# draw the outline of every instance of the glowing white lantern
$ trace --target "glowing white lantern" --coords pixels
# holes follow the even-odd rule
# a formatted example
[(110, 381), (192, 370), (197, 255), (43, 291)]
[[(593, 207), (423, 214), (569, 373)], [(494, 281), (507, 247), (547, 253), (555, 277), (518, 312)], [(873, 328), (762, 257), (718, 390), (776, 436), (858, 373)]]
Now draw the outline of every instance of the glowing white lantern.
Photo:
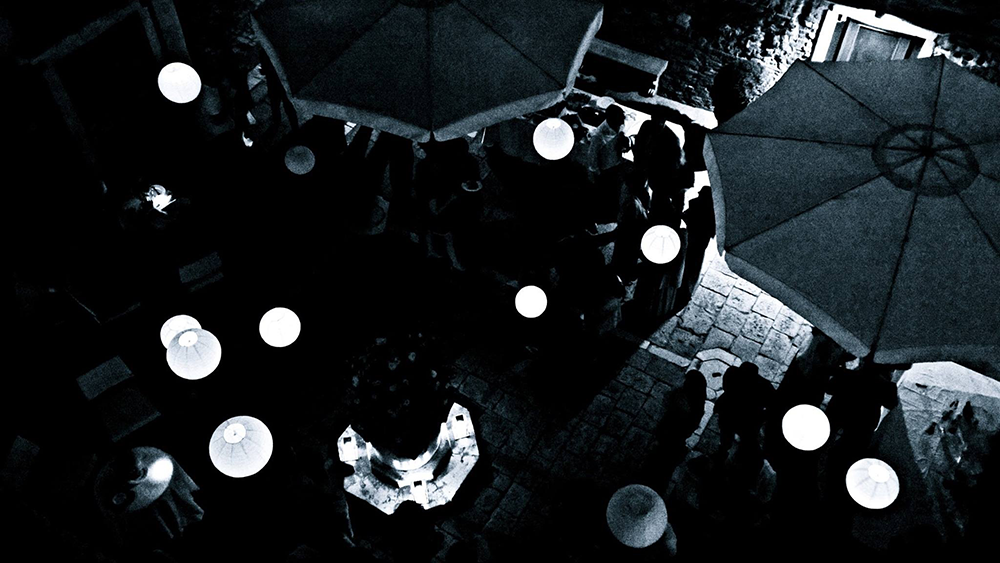
[(209, 446), (209, 452), (212, 463), (222, 473), (233, 478), (241, 478), (256, 474), (266, 465), (273, 451), (273, 438), (268, 428), (258, 419), (247, 416), (237, 416), (224, 421), (213, 433)]
[(171, 341), (178, 333), (186, 330), (195, 328), (199, 329), (202, 328), (199, 322), (191, 316), (185, 315), (177, 315), (167, 320), (161, 327), (160, 336), (161, 341), (164, 347), (168, 348)]
[(678, 233), (670, 227), (663, 225), (656, 225), (649, 228), (644, 234), (641, 240), (640, 245), (643, 256), (650, 262), (657, 264), (664, 264), (668, 263), (678, 256), (681, 246), (681, 242)]
[(547, 118), (537, 125), (533, 134), (533, 144), (539, 155), (548, 160), (558, 160), (563, 158), (571, 152), (575, 142), (572, 128), (564, 121), (558, 118)]
[(171, 479), (174, 469), (173, 464), (169, 458), (164, 457), (159, 459), (152, 463), (148, 469), (147, 476), (150, 480), (157, 482), (167, 482)]
[(167, 65), (160, 71), (157, 81), (161, 93), (169, 100), (176, 103), (187, 103), (196, 99), (201, 90), (202, 84), (199, 74), (190, 66), (180, 62), (175, 62)]
[(287, 150), (284, 158), (285, 165), (288, 170), (297, 175), (302, 175), (306, 174), (312, 170), (315, 164), (315, 157), (313, 152), (305, 146), (298, 145), (292, 147)]
[(897, 498), (899, 491), (899, 480), (894, 470), (887, 464), (880, 460), (872, 458), (864, 458), (854, 463), (847, 472), (846, 483), (848, 491), (853, 500), (863, 507), (871, 509), (882, 509), (887, 507)]
[(167, 363), (171, 370), (177, 375), (185, 379), (194, 380), (204, 378), (213, 372), (221, 362), (221, 344), (217, 338), (209, 332), (201, 329), (189, 329), (176, 334), (167, 348)]
[(285, 347), (293, 343), (301, 333), (301, 322), (294, 312), (286, 308), (278, 307), (270, 310), (262, 316), (259, 326), (259, 332), (264, 342), (273, 347)]
[(805, 404), (795, 406), (787, 411), (782, 420), (782, 432), (788, 443), (797, 449), (805, 451), (813, 451), (821, 447), (827, 442), (831, 430), (829, 420), (822, 410), (812, 405)]
[(543, 290), (536, 286), (530, 285), (522, 288), (518, 291), (515, 297), (515, 309), (523, 316), (530, 319), (539, 317), (544, 311), (547, 305), (547, 298)]
[(667, 513), (663, 499), (652, 489), (644, 485), (634, 484), (619, 489), (610, 499), (606, 514), (608, 525), (615, 537), (624, 545), (636, 548), (645, 548), (658, 541), (663, 536), (668, 524)]

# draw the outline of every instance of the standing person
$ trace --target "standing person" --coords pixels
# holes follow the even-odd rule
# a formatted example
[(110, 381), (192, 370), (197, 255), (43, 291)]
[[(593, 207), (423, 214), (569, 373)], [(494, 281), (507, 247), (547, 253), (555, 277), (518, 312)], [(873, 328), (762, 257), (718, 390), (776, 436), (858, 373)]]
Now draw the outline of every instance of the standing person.
[(685, 375), (683, 385), (673, 390), (664, 397), (664, 417), (657, 427), (656, 434), (658, 446), (647, 466), (647, 472), (651, 477), (650, 487), (661, 491), (668, 483), (676, 466), (683, 460), (687, 450), (686, 441), (698, 428), (705, 412), (705, 403), (707, 399), (707, 382), (705, 376), (697, 370), (690, 370)]
[(643, 235), (650, 226), (648, 210), (649, 202), (649, 193), (644, 181), (638, 178), (628, 183), (629, 195), (622, 208), (615, 231), (614, 248), (611, 265), (614, 271), (624, 284), (629, 284), (637, 278), (638, 272), (638, 264), (641, 252), (640, 243)]
[(704, 186), (700, 191), (698, 196), (691, 201), (688, 210), (684, 212), (682, 216), (688, 230), (688, 247), (686, 251), (684, 271), (678, 298), (678, 310), (684, 307), (690, 300), (698, 284), (707, 248), (716, 231), (715, 213), (711, 190), (710, 186)]
[(864, 452), (870, 444), (874, 433), (881, 419), (881, 407), (892, 409), (898, 405), (897, 387), (891, 380), (892, 366), (877, 365), (869, 358), (864, 358), (856, 371), (845, 370), (829, 381), (828, 391), (832, 396), (826, 410), (831, 426), (831, 436), (836, 436), (837, 430), (843, 430), (838, 444), (848, 457)]
[(679, 224), (684, 206), (684, 192), (694, 184), (694, 173), (686, 165), (685, 155), (678, 136), (663, 123), (654, 132), (651, 137), (652, 147), (648, 148), (650, 155), (647, 171), (649, 186), (653, 193), (651, 203), (651, 220), (656, 224)]
[[(679, 227), (679, 217), (677, 221), (665, 224), (677, 231), (680, 241), (680, 247), (677, 257), (665, 264), (656, 264), (643, 259), (639, 267), (633, 301), (640, 324), (647, 324), (651, 327), (658, 324), (677, 311), (677, 296), (683, 276), (684, 268), (684, 257), (688, 243), (688, 230)], [(652, 211), (650, 222), (653, 225), (659, 224), (652, 218)]]
[(738, 367), (730, 367), (725, 373), (723, 381), (723, 394), (717, 399), (714, 412), (719, 415), (720, 445), (717, 455), (723, 459), (728, 455), (736, 435), (740, 437), (741, 447), (748, 447), (752, 450), (758, 450), (760, 431), (765, 419), (765, 412), (771, 403), (775, 390), (769, 381), (760, 376), (758, 365), (745, 361)]
[(625, 166), (622, 153), (630, 150), (630, 140), (623, 132), (625, 121), (625, 112), (619, 105), (611, 105), (605, 111), (605, 120), (595, 129), (588, 134), (587, 139), (589, 149), (587, 159), (589, 176), (595, 187), (595, 191), (590, 203), (590, 214), (594, 223), (605, 223), (614, 221), (617, 217), (621, 198), (623, 178), (625, 174)]

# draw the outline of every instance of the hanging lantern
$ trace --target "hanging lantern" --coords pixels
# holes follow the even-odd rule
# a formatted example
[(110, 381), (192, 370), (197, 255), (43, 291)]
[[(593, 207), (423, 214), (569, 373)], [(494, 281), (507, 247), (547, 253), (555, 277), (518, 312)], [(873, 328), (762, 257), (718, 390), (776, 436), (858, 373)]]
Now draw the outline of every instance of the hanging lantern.
[(172, 338), (167, 350), (167, 363), (171, 370), (177, 375), (185, 379), (194, 380), (204, 378), (213, 372), (221, 362), (221, 344), (217, 338), (209, 332), (201, 329), (189, 329), (179, 333)]
[(264, 342), (273, 347), (285, 347), (293, 343), (301, 333), (301, 323), (297, 315), (292, 311), (286, 308), (278, 307), (270, 310), (262, 316), (259, 326), (259, 332)]
[(608, 525), (615, 537), (624, 545), (636, 548), (645, 548), (658, 541), (663, 536), (668, 524), (667, 513), (663, 499), (652, 489), (644, 485), (634, 484), (619, 489), (610, 499), (606, 514)]
[(200, 77), (196, 71), (189, 65), (179, 62), (166, 64), (160, 72), (157, 80), (160, 91), (170, 101), (181, 104), (190, 102), (197, 98), (201, 90), (202, 85)]
[(533, 134), (533, 145), (540, 156), (548, 160), (558, 160), (563, 158), (571, 152), (575, 142), (574, 135), (571, 127), (564, 120), (557, 118), (547, 118), (537, 125)]
[(655, 264), (665, 264), (670, 262), (677, 257), (681, 247), (680, 237), (676, 231), (670, 227), (663, 225), (656, 225), (649, 228), (642, 237), (640, 244), (641, 251), (646, 260)]
[(165, 348), (169, 348), (169, 344), (176, 334), (185, 330), (195, 328), (199, 329), (202, 328), (199, 322), (193, 317), (186, 315), (177, 315), (167, 320), (162, 326), (160, 332), (160, 338), (162, 343)]
[(224, 421), (212, 435), (209, 446), (210, 457), (213, 464), (220, 472), (230, 477), (241, 478), (256, 474), (266, 465), (273, 451), (273, 438), (268, 428), (258, 419), (247, 416), (237, 416)]
[(306, 174), (312, 170), (315, 164), (315, 155), (310, 149), (304, 146), (298, 145), (292, 147), (287, 150), (284, 158), (285, 165), (288, 170), (297, 175), (302, 175)]
[(531, 319), (539, 317), (545, 311), (547, 304), (547, 298), (544, 291), (538, 287), (531, 284), (520, 289), (515, 296), (515, 308), (523, 317)]
[(871, 509), (882, 509), (887, 507), (897, 498), (899, 491), (899, 480), (894, 470), (887, 464), (880, 460), (872, 458), (864, 458), (854, 463), (847, 472), (846, 483), (848, 491), (853, 500), (863, 507)]
[(812, 405), (802, 404), (788, 410), (782, 420), (782, 432), (788, 443), (797, 449), (805, 451), (813, 451), (821, 447), (827, 442), (831, 430), (829, 420), (822, 410)]

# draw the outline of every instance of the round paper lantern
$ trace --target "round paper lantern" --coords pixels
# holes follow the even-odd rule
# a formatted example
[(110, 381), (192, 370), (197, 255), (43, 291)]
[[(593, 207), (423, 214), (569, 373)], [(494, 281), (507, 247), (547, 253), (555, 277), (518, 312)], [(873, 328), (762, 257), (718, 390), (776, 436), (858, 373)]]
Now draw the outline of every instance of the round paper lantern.
[(547, 305), (547, 298), (543, 290), (536, 286), (530, 285), (522, 288), (518, 291), (515, 297), (515, 308), (523, 317), (531, 319), (539, 317), (544, 311)]
[(540, 156), (548, 160), (558, 160), (563, 158), (571, 152), (575, 142), (572, 128), (564, 121), (558, 118), (549, 118), (544, 120), (536, 126), (533, 136), (533, 145)]
[(829, 420), (822, 410), (812, 405), (805, 404), (795, 406), (787, 411), (782, 420), (782, 432), (788, 443), (797, 449), (805, 451), (813, 451), (821, 447), (827, 442), (831, 430)]
[(171, 370), (177, 375), (185, 379), (194, 380), (204, 378), (213, 372), (221, 362), (221, 344), (217, 338), (209, 332), (201, 329), (189, 329), (176, 334), (167, 348), (167, 363)]
[(897, 498), (899, 491), (899, 480), (894, 470), (887, 464), (880, 460), (872, 458), (864, 458), (854, 463), (847, 472), (846, 483), (848, 491), (853, 500), (863, 507), (871, 509), (882, 509), (887, 507)]
[(209, 452), (212, 463), (220, 472), (230, 477), (239, 478), (254, 475), (266, 465), (273, 451), (273, 438), (268, 428), (259, 420), (249, 416), (237, 416), (222, 422), (212, 435), (209, 446)]
[(640, 245), (643, 256), (650, 262), (657, 264), (666, 264), (673, 260), (679, 253), (681, 246), (680, 237), (676, 231), (670, 227), (663, 225), (656, 225), (649, 228), (644, 234), (641, 240)]
[(663, 499), (652, 489), (644, 485), (635, 484), (622, 487), (612, 496), (608, 506), (606, 515), (609, 528), (616, 538), (624, 545), (636, 548), (645, 548), (658, 541), (663, 536), (668, 524), (667, 513)]
[(306, 174), (312, 170), (315, 164), (315, 157), (313, 152), (309, 148), (299, 145), (291, 147), (287, 150), (284, 158), (285, 165), (288, 170), (297, 175), (302, 175)]
[(297, 315), (292, 311), (286, 308), (278, 307), (270, 310), (262, 316), (259, 326), (259, 332), (264, 342), (273, 347), (285, 347), (293, 343), (299, 335), (301, 330), (301, 323)]
[(193, 317), (186, 315), (177, 315), (167, 320), (162, 326), (160, 332), (160, 338), (164, 347), (168, 348), (171, 341), (178, 333), (188, 329), (196, 328), (198, 329), (202, 328), (199, 322)]
[(176, 103), (187, 103), (196, 99), (200, 92), (202, 85), (200, 77), (196, 71), (189, 65), (179, 62), (175, 62), (167, 65), (160, 71), (157, 82), (161, 93), (169, 100)]

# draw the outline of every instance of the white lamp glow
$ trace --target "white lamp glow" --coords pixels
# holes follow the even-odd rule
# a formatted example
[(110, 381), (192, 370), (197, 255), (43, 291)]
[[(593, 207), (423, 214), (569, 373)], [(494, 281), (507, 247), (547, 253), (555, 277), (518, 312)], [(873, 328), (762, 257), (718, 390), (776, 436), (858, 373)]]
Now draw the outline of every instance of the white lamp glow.
[(247, 416), (237, 416), (223, 422), (213, 433), (209, 446), (210, 457), (213, 464), (221, 473), (234, 478), (241, 478), (256, 474), (266, 465), (273, 451), (273, 438), (268, 428), (258, 419)]
[(814, 451), (826, 443), (830, 435), (830, 424), (828, 418), (822, 410), (812, 405), (805, 404), (795, 406), (787, 411), (782, 420), (782, 432), (788, 443), (797, 449), (805, 451)]
[(545, 311), (547, 304), (547, 298), (543, 290), (536, 286), (530, 285), (522, 288), (518, 291), (515, 297), (515, 309), (523, 316), (530, 319), (539, 317)]
[(608, 525), (615, 537), (624, 545), (635, 548), (645, 548), (656, 542), (663, 536), (668, 524), (667, 511), (663, 500), (654, 490), (644, 485), (634, 484), (619, 489), (610, 499), (606, 514)]
[(169, 344), (176, 334), (185, 330), (195, 328), (199, 329), (202, 328), (199, 322), (193, 317), (186, 315), (177, 315), (167, 320), (162, 326), (160, 332), (160, 338), (162, 343), (165, 348), (169, 348)]
[(202, 84), (199, 74), (190, 66), (180, 62), (175, 62), (166, 65), (159, 73), (157, 81), (161, 93), (169, 100), (176, 103), (187, 103), (196, 99), (201, 90)]
[(221, 362), (221, 344), (217, 338), (209, 332), (201, 329), (189, 329), (176, 334), (168, 346), (166, 357), (168, 365), (175, 374), (185, 379), (194, 380), (204, 378), (213, 372)]
[(539, 155), (548, 160), (558, 160), (563, 158), (571, 152), (575, 142), (572, 128), (564, 121), (558, 118), (547, 118), (537, 125), (533, 134), (533, 144)]
[(264, 342), (273, 347), (285, 347), (293, 343), (301, 333), (301, 322), (294, 312), (286, 308), (278, 307), (270, 310), (262, 316), (259, 326), (259, 332)]
[(894, 470), (887, 464), (880, 460), (872, 458), (864, 458), (854, 463), (847, 472), (846, 483), (848, 491), (853, 500), (863, 507), (871, 509), (882, 509), (887, 507), (897, 498), (899, 491), (899, 480)]
[(292, 147), (287, 150), (284, 158), (285, 165), (288, 170), (297, 175), (302, 175), (306, 174), (312, 170), (315, 164), (315, 155), (310, 149), (304, 146), (298, 145)]
[(663, 225), (656, 225), (651, 227), (646, 231), (641, 240), (640, 245), (643, 256), (650, 262), (657, 264), (665, 264), (670, 262), (678, 255), (681, 245), (680, 237), (676, 231), (670, 227)]
[(149, 479), (158, 482), (166, 482), (171, 479), (173, 472), (173, 464), (170, 459), (165, 457), (157, 460), (149, 466), (147, 475)]

